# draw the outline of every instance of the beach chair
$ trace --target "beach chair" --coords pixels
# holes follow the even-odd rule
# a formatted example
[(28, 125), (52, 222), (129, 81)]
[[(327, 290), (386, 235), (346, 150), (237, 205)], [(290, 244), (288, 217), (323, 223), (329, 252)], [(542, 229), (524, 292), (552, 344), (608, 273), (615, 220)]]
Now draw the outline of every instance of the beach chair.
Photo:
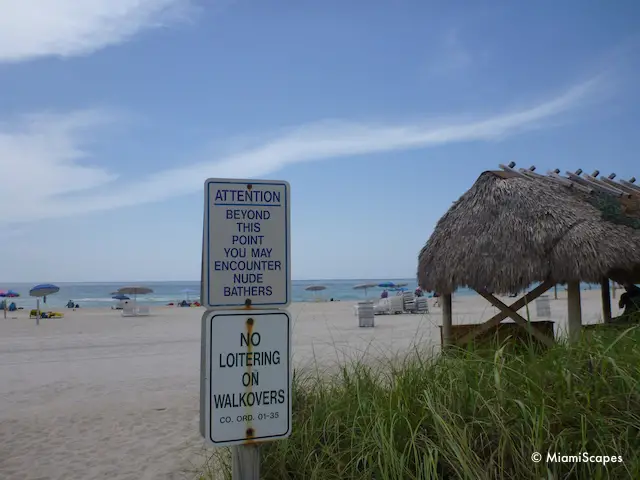
[(390, 312), (390, 303), (388, 298), (380, 298), (374, 305), (374, 315), (378, 315), (389, 314)]
[(364, 301), (357, 304), (358, 312), (359, 327), (374, 327), (374, 306), (373, 302), (369, 301)]
[(414, 301), (415, 305), (415, 313), (429, 313), (427, 297), (416, 297)]
[(415, 296), (413, 292), (410, 292), (406, 291), (408, 292), (403, 292), (402, 296), (403, 300), (403, 310), (408, 313), (413, 313), (415, 310)]
[(389, 314), (402, 314), (404, 311), (404, 301), (402, 296), (393, 296), (388, 298), (389, 302)]
[(123, 306), (123, 307), (121, 315), (124, 317), (131, 317), (136, 316), (135, 307), (131, 304), (127, 304)]
[(141, 305), (137, 307), (137, 315), (142, 316), (148, 316), (150, 315), (150, 311), (149, 306), (145, 305)]

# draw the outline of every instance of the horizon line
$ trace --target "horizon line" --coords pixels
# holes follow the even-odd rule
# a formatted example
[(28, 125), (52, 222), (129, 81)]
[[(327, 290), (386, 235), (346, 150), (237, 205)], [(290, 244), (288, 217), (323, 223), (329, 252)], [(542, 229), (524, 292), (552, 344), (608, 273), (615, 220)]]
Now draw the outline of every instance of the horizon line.
[[(21, 281), (16, 282), (6, 281), (0, 281), (0, 284), (4, 285), (9, 284), (31, 284), (35, 285), (44, 283), (63, 284), (117, 284), (133, 285), (140, 284), (163, 283), (201, 283), (201, 280), (153, 280), (121, 281), (112, 281), (108, 280), (106, 281), (49, 281), (45, 282)], [(371, 280), (405, 280), (414, 279), (415, 276), (411, 277), (377, 277), (331, 278), (304, 278), (292, 279), (292, 281), (306, 281), (310, 282), (317, 281), (348, 281)]]

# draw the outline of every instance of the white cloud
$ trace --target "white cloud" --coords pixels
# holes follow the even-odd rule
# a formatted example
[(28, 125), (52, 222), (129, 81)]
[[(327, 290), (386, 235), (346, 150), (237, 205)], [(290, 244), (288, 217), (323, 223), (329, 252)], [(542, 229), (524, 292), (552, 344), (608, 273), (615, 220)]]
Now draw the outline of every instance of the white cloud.
[(428, 70), (430, 74), (439, 75), (444, 75), (459, 72), (471, 66), (473, 58), (470, 52), (464, 45), (457, 29), (451, 29), (446, 32), (439, 44), (433, 48), (429, 61)]
[(44, 56), (60, 56), (65, 57), (91, 53), (103, 47), (120, 43), (127, 40), (142, 29), (159, 26), (167, 22), (183, 18), (190, 10), (192, 0), (0, 0), (0, 62), (16, 62)]
[[(0, 192), (0, 204), (13, 206), (3, 216), (0, 221), (32, 220), (72, 215), (158, 201), (199, 191), (207, 177), (253, 178), (271, 174), (291, 164), (372, 153), (406, 150), (455, 143), (493, 140), (556, 122), (558, 116), (591, 101), (600, 81), (594, 79), (571, 88), (561, 95), (532, 107), (508, 113), (454, 123), (435, 120), (420, 124), (375, 125), (334, 121), (311, 124), (293, 129), (258, 146), (228, 155), (215, 161), (202, 162), (152, 173), (142, 180), (126, 183), (122, 180), (114, 183), (117, 175), (97, 166), (88, 164), (89, 156), (82, 148), (85, 130), (110, 120), (110, 116), (97, 111), (77, 112), (62, 116), (30, 116), (16, 128), (9, 130), (0, 126), (0, 169), (10, 181)], [(97, 187), (109, 187), (100, 189), (105, 193), (94, 193)]]

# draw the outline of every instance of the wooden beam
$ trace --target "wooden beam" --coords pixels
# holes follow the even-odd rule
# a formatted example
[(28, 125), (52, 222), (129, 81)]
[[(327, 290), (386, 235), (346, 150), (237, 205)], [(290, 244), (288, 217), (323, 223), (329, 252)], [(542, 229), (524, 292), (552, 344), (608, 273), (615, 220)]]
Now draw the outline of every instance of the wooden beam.
[(601, 293), (602, 303), (603, 319), (604, 323), (611, 323), (611, 305), (610, 284), (610, 280), (607, 278), (602, 280), (601, 285)]
[[(527, 176), (516, 170), (512, 167), (510, 166), (511, 164), (508, 166), (502, 165), (504, 164), (499, 164), (499, 167), (503, 170), (514, 174), (523, 178), (525, 178), (529, 179)], [(516, 164), (512, 162), (514, 167), (515, 165)]]
[(624, 185), (614, 181), (606, 177), (600, 176), (599, 180), (606, 184), (619, 189), (623, 191), (628, 194), (637, 196), (640, 195), (640, 192), (637, 191)]
[(451, 294), (441, 294), (442, 308), (442, 347), (445, 348), (452, 345), (452, 296)]
[(567, 283), (568, 307), (568, 322), (569, 338), (570, 342), (575, 342), (580, 338), (582, 327), (580, 288), (580, 281), (572, 281)]
[(620, 179), (619, 182), (620, 184), (637, 192), (638, 193), (640, 193), (640, 187), (631, 182)]
[[(498, 324), (510, 315), (502, 311), (495, 315), (495, 316), (483, 323), (478, 325), (479, 326), (456, 342), (460, 345), (464, 345), (475, 338)], [(533, 301), (548, 290), (554, 285), (554, 281), (547, 280), (530, 292), (525, 294), (519, 299), (509, 306), (516, 311)]]
[(616, 195), (629, 197), (630, 195), (618, 185), (613, 186), (601, 181), (596, 177), (583, 173), (582, 176), (583, 178), (596, 185), (602, 189), (608, 189), (612, 191)]
[(571, 172), (567, 171), (566, 174), (570, 180), (589, 188), (593, 188), (615, 196), (620, 196), (623, 194), (619, 189), (615, 189), (605, 185), (596, 183), (589, 180)]
[(554, 340), (549, 338), (537, 330), (531, 327), (530, 322), (523, 317), (515, 310), (498, 299), (489, 293), (480, 291), (479, 294), (483, 296), (486, 300), (506, 314), (522, 327), (530, 331), (530, 333), (547, 346), (551, 346), (555, 343)]
[(591, 188), (572, 181), (569, 179), (561, 176), (554, 171), (548, 171), (547, 176), (551, 179), (559, 183), (560, 183), (569, 188), (575, 188), (582, 191), (586, 193), (592, 193), (593, 189)]

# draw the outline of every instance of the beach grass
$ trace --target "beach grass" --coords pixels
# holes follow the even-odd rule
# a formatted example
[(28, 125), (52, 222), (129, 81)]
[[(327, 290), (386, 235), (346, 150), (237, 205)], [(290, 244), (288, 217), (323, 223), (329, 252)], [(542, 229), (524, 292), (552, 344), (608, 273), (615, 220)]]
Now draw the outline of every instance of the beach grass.
[[(262, 444), (261, 479), (279, 479), (483, 479), (640, 478), (640, 327), (604, 329), (585, 334), (578, 344), (561, 343), (543, 352), (525, 349), (515, 350), (505, 344), (482, 348), (455, 349), (434, 357), (417, 349), (402, 358), (387, 359), (382, 365), (358, 360), (346, 363), (334, 372), (295, 372), (293, 392), (293, 432), (290, 439)], [(622, 462), (605, 463), (603, 458), (593, 458), (594, 462), (546, 462), (547, 452), (562, 455), (578, 455), (584, 452), (593, 457), (622, 457)], [(225, 479), (230, 475), (228, 451), (218, 450), (216, 454)], [(542, 453), (542, 461), (536, 463), (531, 459), (534, 452)]]

